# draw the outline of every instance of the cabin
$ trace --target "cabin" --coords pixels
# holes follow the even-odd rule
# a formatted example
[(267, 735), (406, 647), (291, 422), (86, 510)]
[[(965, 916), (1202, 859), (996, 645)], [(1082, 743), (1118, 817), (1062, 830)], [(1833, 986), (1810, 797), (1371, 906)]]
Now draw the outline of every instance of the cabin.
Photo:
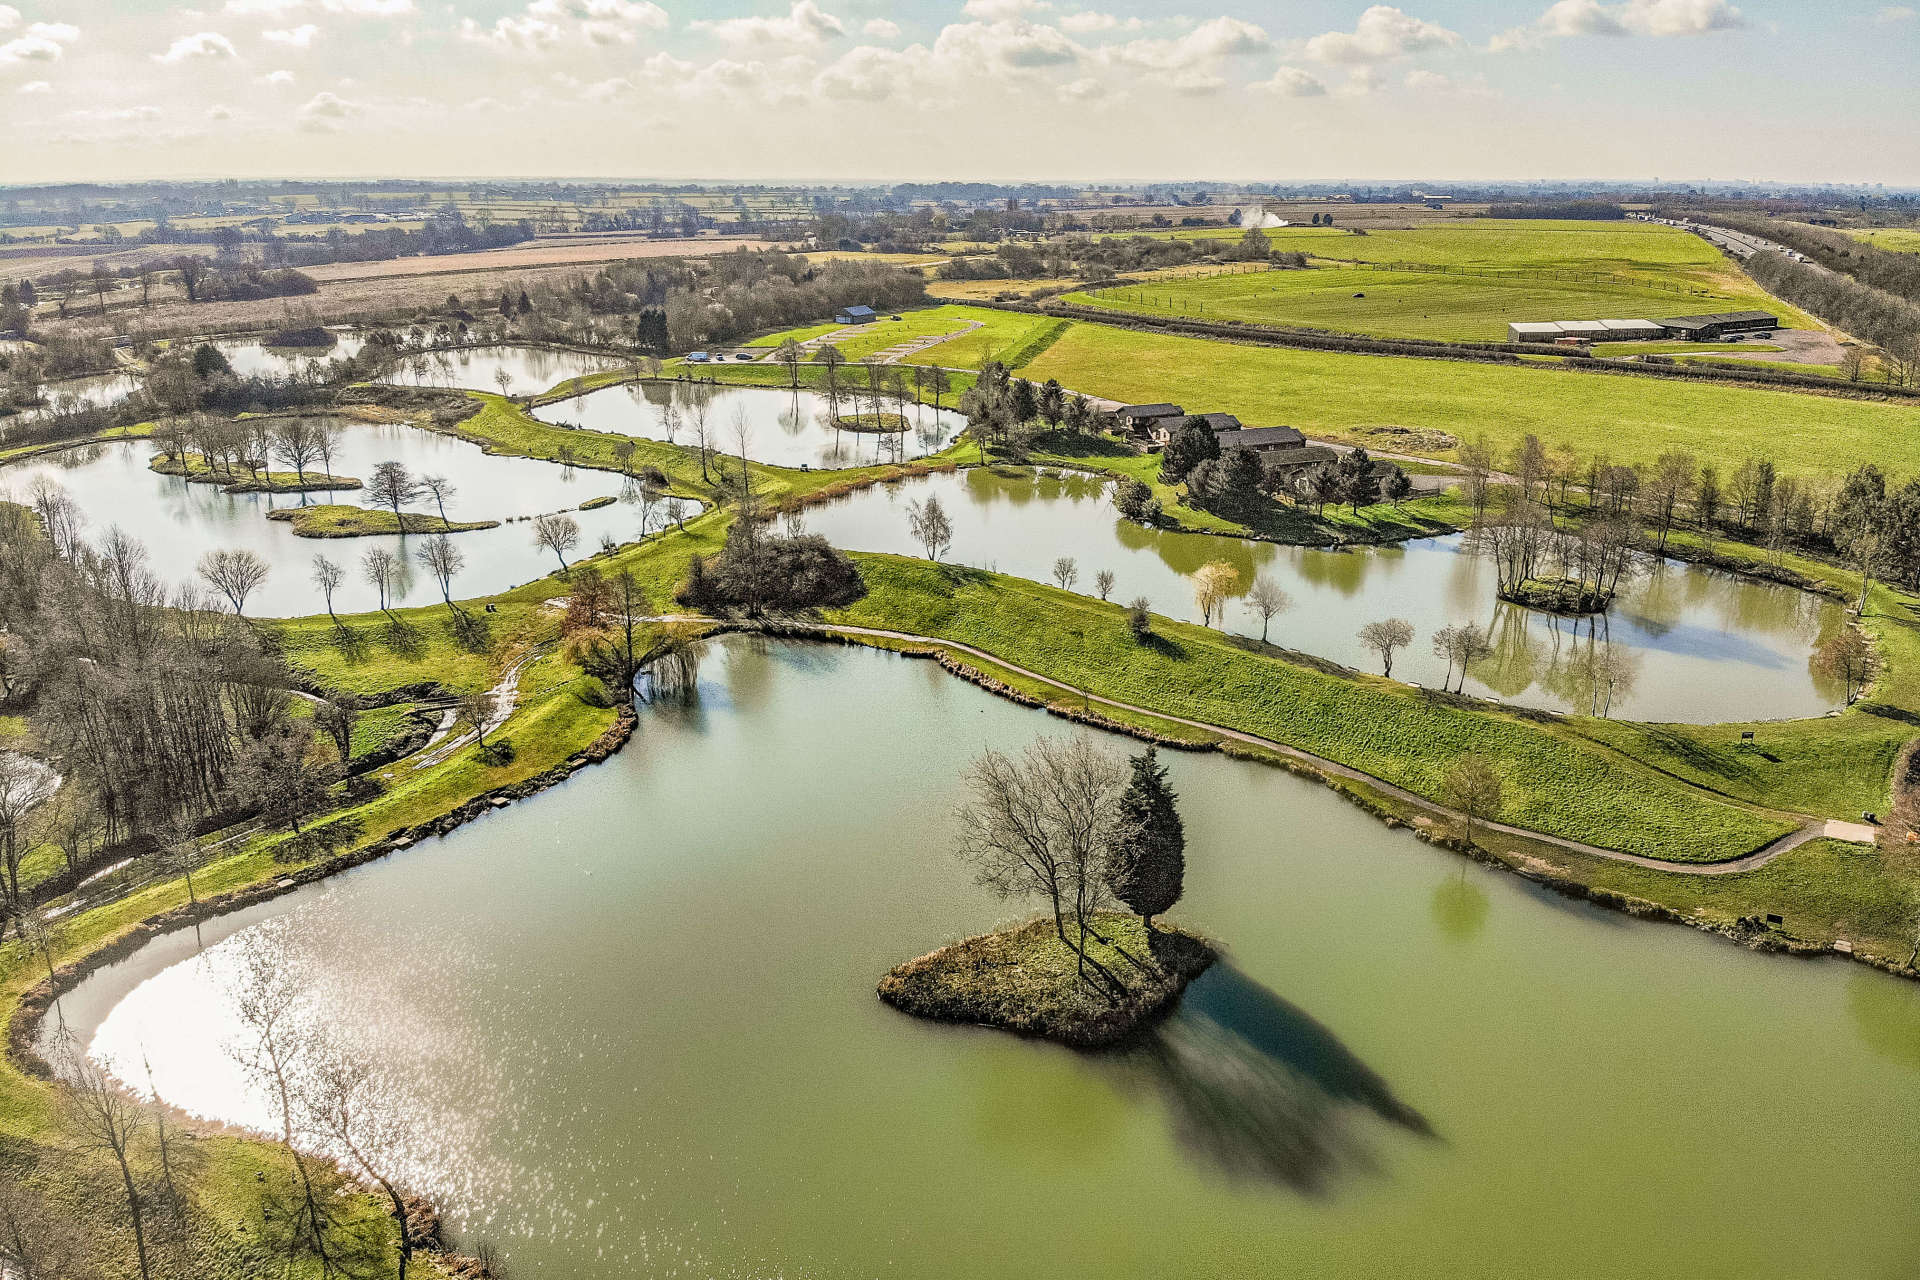
[(1159, 403), (1123, 406), (1113, 414), (1120, 422), (1125, 433), (1138, 439), (1163, 443), (1172, 429), (1185, 419), (1185, 411), (1179, 404)]
[(837, 312), (834, 318), (835, 323), (842, 325), (858, 325), (872, 323), (878, 318), (874, 308), (864, 305), (857, 305), (847, 307)]

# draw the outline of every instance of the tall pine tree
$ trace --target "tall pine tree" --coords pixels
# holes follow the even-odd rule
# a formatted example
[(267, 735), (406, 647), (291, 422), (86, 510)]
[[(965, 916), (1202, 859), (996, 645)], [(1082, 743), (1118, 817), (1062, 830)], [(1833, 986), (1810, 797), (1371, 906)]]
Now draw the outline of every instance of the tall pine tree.
[(1120, 820), (1108, 882), (1116, 897), (1142, 918), (1144, 926), (1151, 932), (1153, 917), (1170, 909), (1183, 895), (1185, 831), (1176, 807), (1177, 797), (1167, 783), (1167, 770), (1158, 763), (1156, 749), (1150, 746), (1145, 753), (1131, 758), (1132, 778), (1119, 800)]

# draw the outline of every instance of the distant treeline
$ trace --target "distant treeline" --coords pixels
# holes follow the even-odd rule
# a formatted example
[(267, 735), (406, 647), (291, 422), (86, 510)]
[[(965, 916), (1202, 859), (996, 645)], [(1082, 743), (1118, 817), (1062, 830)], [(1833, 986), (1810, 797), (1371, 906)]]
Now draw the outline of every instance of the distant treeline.
[(1767, 239), (1804, 254), (1820, 265), (1912, 304), (1920, 306), (1920, 254), (1889, 251), (1860, 241), (1844, 233), (1775, 219), (1717, 213), (1703, 216), (1703, 220)]
[(1594, 220), (1623, 220), (1626, 216), (1625, 208), (1617, 204), (1599, 201), (1571, 201), (1557, 203), (1496, 204), (1489, 207), (1487, 216), (1498, 219)]
[(1773, 253), (1757, 253), (1745, 261), (1746, 270), (1765, 290), (1882, 349), (1889, 363), (1889, 372), (1896, 385), (1911, 385), (1920, 371), (1920, 307), (1838, 272)]

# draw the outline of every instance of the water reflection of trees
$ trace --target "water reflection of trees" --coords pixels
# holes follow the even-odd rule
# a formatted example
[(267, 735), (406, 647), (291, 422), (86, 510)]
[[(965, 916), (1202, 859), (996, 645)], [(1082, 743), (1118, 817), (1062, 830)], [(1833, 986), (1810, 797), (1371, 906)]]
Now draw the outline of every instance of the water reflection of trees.
[(1157, 1090), (1167, 1105), (1176, 1139), (1196, 1158), (1232, 1180), (1268, 1183), (1306, 1194), (1323, 1194), (1341, 1174), (1375, 1167), (1373, 1145), (1363, 1125), (1367, 1117), (1428, 1138), (1434, 1134), (1425, 1117), (1399, 1099), (1388, 1084), (1318, 1021), (1222, 960), (1188, 990), (1177, 1013), (1143, 1043), (1117, 1057), (1132, 1082)]

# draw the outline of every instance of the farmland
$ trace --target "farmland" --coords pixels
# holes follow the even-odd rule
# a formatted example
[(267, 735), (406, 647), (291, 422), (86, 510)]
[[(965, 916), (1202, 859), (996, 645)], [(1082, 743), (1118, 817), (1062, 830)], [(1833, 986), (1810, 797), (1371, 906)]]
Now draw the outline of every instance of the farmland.
[(1288, 424), (1314, 435), (1392, 449), (1393, 428), (1438, 429), (1465, 441), (1483, 433), (1500, 449), (1511, 448), (1526, 434), (1625, 462), (1650, 462), (1665, 450), (1683, 447), (1731, 466), (1747, 455), (1773, 455), (1793, 472), (1840, 474), (1870, 457), (1894, 473), (1920, 472), (1920, 405), (1876, 403), (1797, 393), (1585, 373), (1569, 370), (1241, 346), (1077, 323), (1021, 373), (1032, 379), (1056, 378), (1071, 389), (1128, 402), (1174, 400), (1191, 408), (1234, 412), (1250, 425)]
[[(1810, 317), (1773, 299), (1701, 239), (1673, 228), (1648, 224), (1528, 223), (1486, 221), (1359, 234), (1336, 228), (1282, 228), (1267, 232), (1272, 249), (1307, 253), (1314, 264), (1310, 269), (1212, 277), (1070, 294), (1067, 299), (1138, 313), (1300, 326), (1387, 337), (1488, 341), (1504, 340), (1508, 322), (1524, 319), (1650, 317), (1706, 311), (1764, 309), (1780, 314), (1789, 327), (1818, 327)], [(1235, 233), (1230, 230), (1172, 233), (1181, 238), (1214, 238)]]

